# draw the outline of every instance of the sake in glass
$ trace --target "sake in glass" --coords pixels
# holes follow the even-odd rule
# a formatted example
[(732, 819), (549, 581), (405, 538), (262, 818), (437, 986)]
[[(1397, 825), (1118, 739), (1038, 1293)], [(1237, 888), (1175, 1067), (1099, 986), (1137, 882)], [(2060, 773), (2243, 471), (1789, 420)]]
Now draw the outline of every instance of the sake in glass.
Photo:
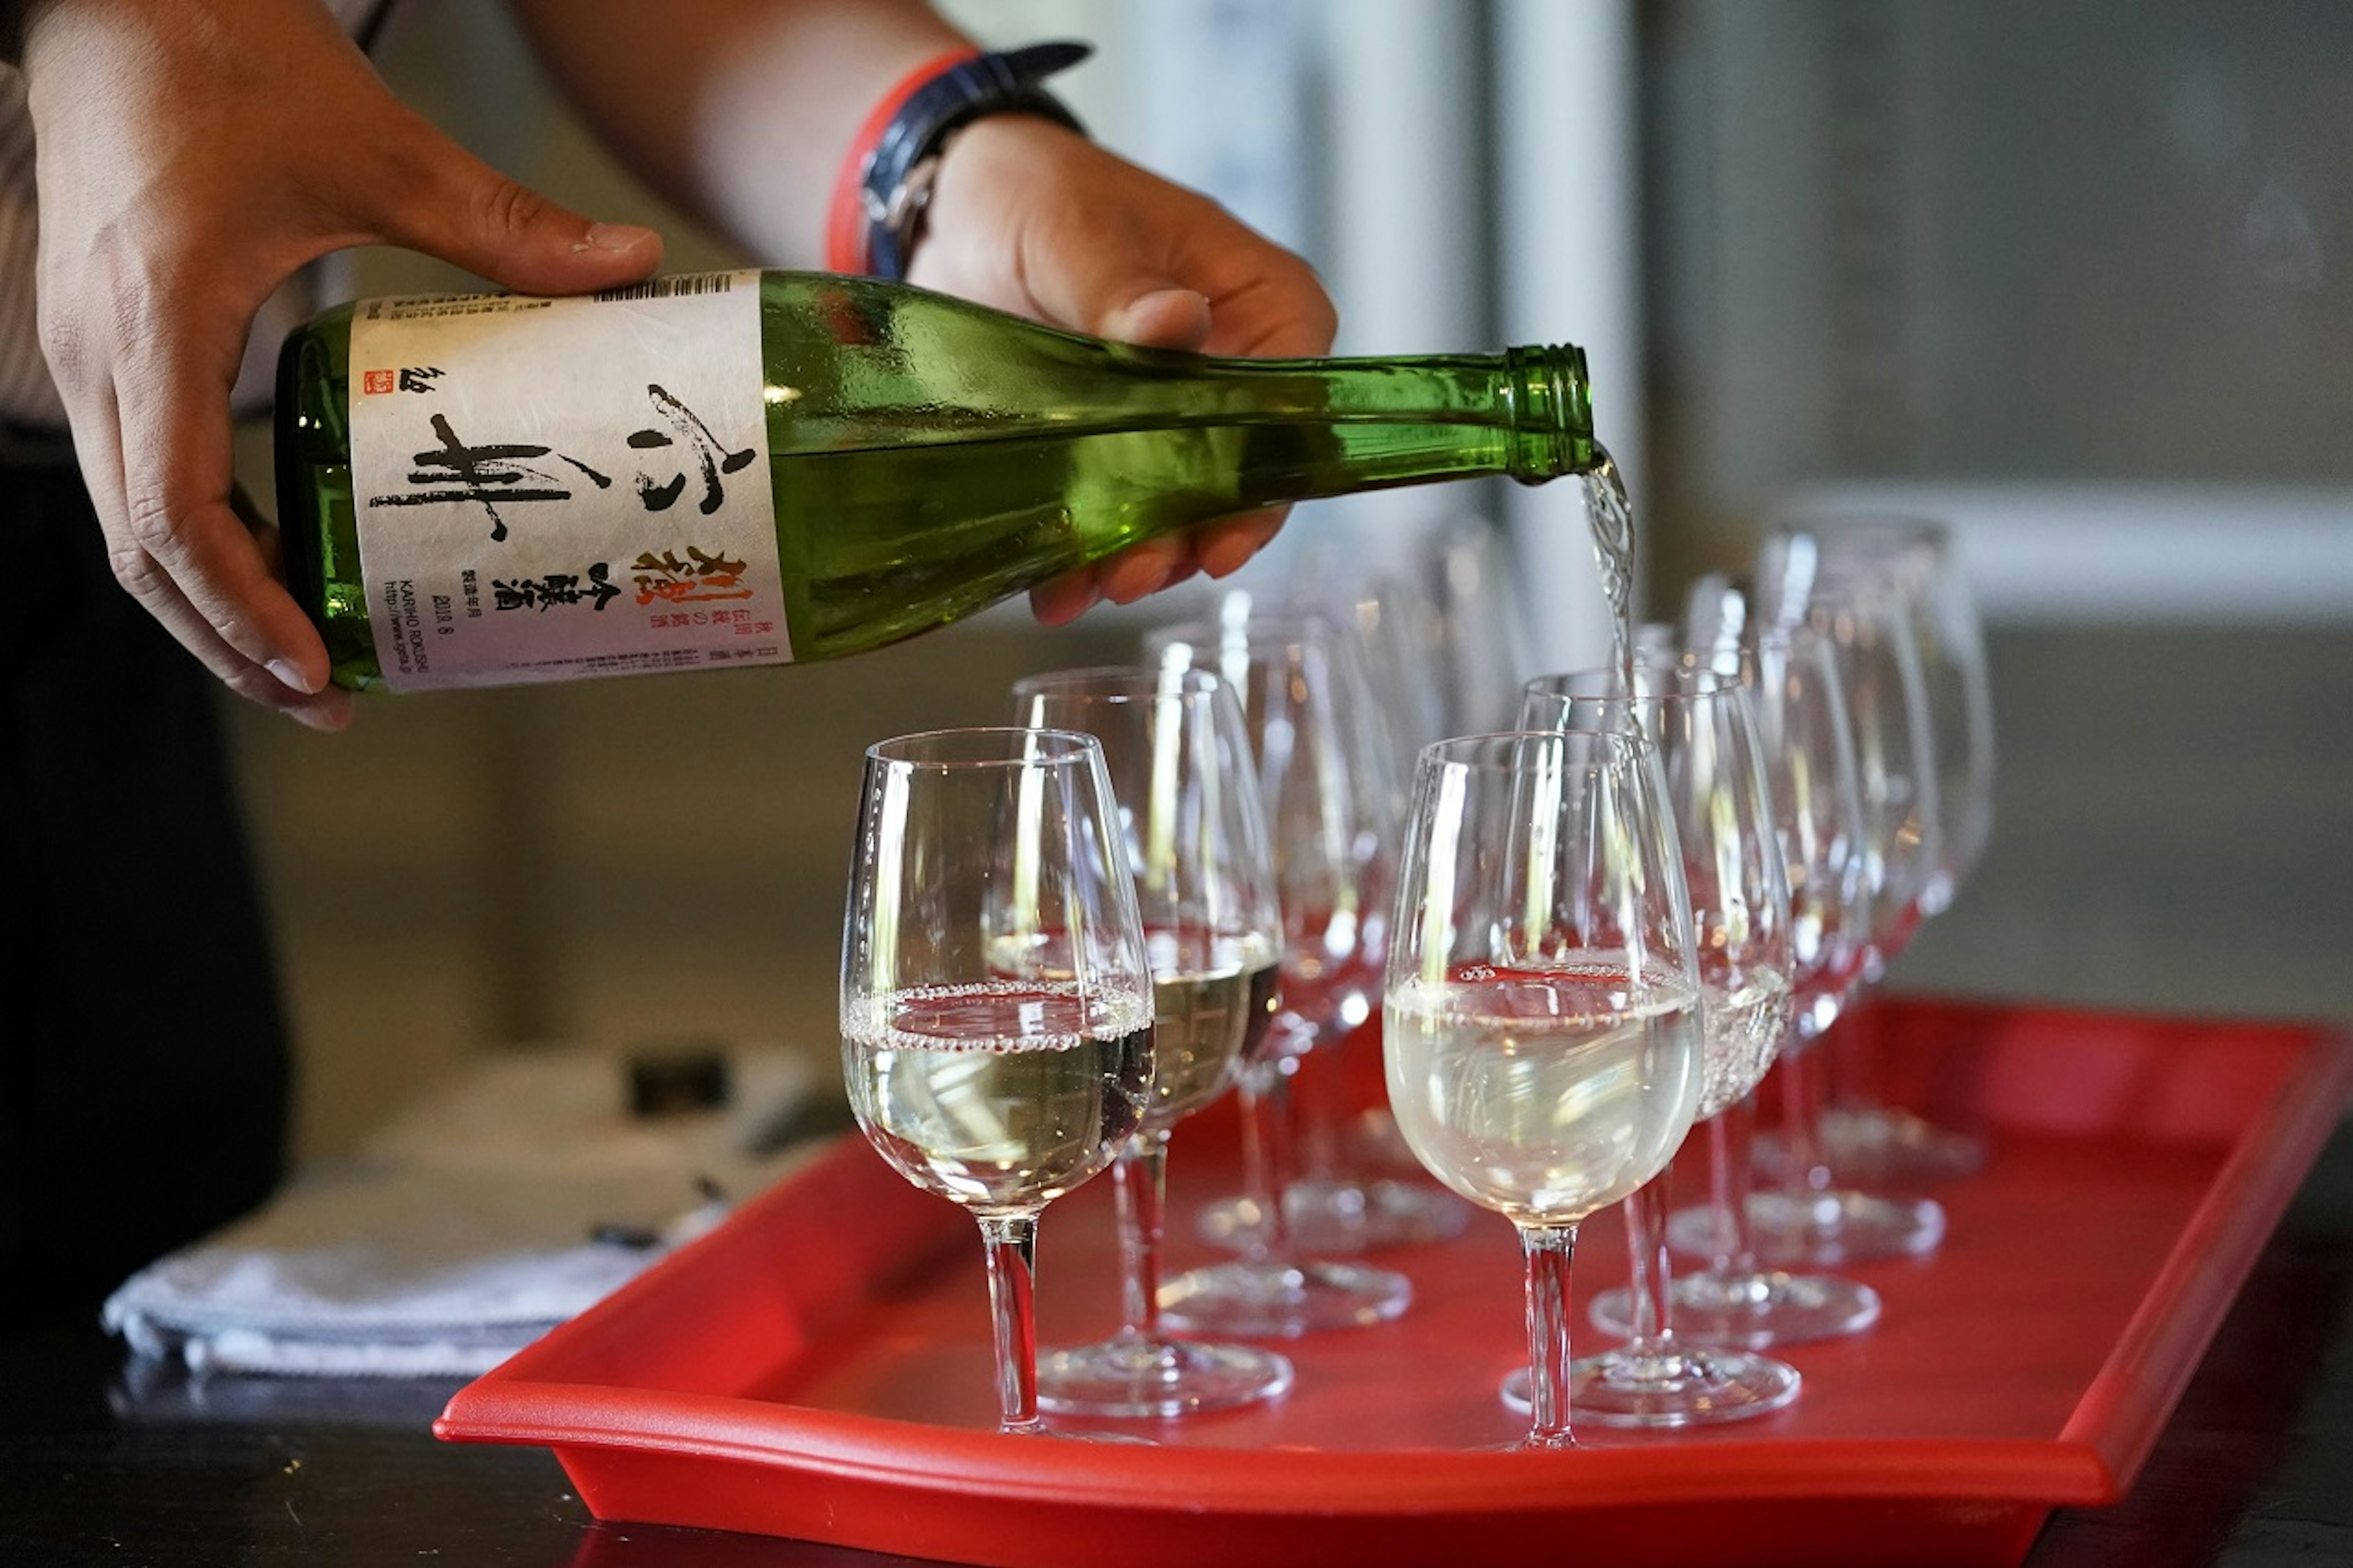
[(892, 739), (869, 748), (845, 922), (840, 1005), (845, 1075), (853, 1113), (871, 1145), (913, 1184), (966, 1207), (976, 1218), (986, 1245), (1001, 1432), (1027, 1435), (1046, 1430), (1038, 1412), (1032, 1294), (1036, 1223), (1044, 1205), (1106, 1168), (1142, 1122), (1152, 1085), (1153, 982), (1127, 858), (1118, 834), (1102, 748), (1091, 735), (1008, 728), (944, 731)]
[(1386, 976), (1384, 1058), (1389, 1100), (1403, 1138), (1427, 1170), (1455, 1193), (1511, 1220), (1523, 1241), (1530, 1368), (1528, 1449), (1570, 1447), (1569, 1274), (1578, 1225), (1590, 1214), (1625, 1199), (1663, 1169), (1691, 1126), (1702, 1095), (1704, 1059), (1699, 972), (1682, 861), (1654, 752), (1636, 733), (1552, 731), (1458, 738), (1427, 747), (1419, 759)]

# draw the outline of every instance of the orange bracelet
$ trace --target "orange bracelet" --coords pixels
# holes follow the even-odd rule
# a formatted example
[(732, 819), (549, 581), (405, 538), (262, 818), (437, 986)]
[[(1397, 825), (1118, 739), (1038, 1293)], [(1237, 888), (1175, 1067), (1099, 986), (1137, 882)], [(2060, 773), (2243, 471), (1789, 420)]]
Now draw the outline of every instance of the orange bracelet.
[(862, 191), (867, 167), (886, 131), (910, 98), (940, 72), (976, 57), (981, 51), (968, 45), (929, 58), (904, 76), (881, 98), (860, 126), (840, 166), (831, 197), (827, 228), (826, 268), (831, 271), (857, 274), (867, 272), (866, 232), (869, 221)]
[(1083, 135), (1083, 128), (1060, 101), (1037, 85), (1039, 79), (1077, 63), (1092, 52), (1089, 44), (1065, 40), (1029, 45), (1011, 51), (984, 53), (965, 47), (928, 60), (898, 82), (868, 116), (839, 172), (828, 216), (826, 260), (832, 270), (902, 279), (923, 225), (940, 151), (955, 132), (983, 115), (1011, 112), (1040, 115)]

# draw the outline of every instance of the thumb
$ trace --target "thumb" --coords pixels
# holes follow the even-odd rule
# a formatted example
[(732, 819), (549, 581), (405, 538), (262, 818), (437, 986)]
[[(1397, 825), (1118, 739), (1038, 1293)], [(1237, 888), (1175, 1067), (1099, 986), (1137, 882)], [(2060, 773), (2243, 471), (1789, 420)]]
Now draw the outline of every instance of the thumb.
[(590, 222), (443, 140), (409, 192), (395, 204), (384, 226), (386, 241), (436, 257), (506, 288), (533, 294), (573, 294), (628, 283), (648, 277), (660, 263), (663, 244), (655, 230), (633, 225)]
[(1109, 340), (1171, 349), (1197, 350), (1207, 341), (1211, 326), (1209, 300), (1158, 268), (1098, 235), (1054, 248), (1059, 266), (1030, 269), (1033, 300), (1045, 318)]
[(1211, 329), (1210, 301), (1198, 291), (1172, 284), (1155, 284), (1112, 307), (1096, 329), (1097, 335), (1117, 341), (1172, 349), (1198, 350), (1207, 341)]

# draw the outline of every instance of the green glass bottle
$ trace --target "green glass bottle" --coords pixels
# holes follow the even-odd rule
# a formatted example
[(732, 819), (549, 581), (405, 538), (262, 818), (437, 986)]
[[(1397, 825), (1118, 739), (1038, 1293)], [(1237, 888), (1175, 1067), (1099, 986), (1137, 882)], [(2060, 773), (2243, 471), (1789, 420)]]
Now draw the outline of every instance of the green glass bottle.
[(773, 270), (677, 277), (571, 300), (481, 295), (367, 301), (326, 311), (290, 335), (280, 358), (276, 438), (279, 505), (289, 585), (324, 634), (339, 685), (404, 689), (841, 657), (938, 627), (1138, 541), (1250, 508), (1390, 486), (1496, 473), (1535, 483), (1598, 464), (1582, 353), (1570, 347), (1397, 359), (1267, 361), (1216, 358), (1103, 342), (902, 284)]

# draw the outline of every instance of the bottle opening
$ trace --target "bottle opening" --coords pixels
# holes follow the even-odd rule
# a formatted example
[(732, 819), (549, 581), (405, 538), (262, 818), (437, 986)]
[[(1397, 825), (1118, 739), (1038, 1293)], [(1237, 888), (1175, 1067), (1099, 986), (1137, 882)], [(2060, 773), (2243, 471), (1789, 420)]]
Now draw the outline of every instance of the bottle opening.
[(1516, 437), (1512, 472), (1522, 482), (1535, 483), (1593, 468), (1601, 458), (1595, 440), (1585, 353), (1574, 344), (1518, 347), (1510, 351)]

